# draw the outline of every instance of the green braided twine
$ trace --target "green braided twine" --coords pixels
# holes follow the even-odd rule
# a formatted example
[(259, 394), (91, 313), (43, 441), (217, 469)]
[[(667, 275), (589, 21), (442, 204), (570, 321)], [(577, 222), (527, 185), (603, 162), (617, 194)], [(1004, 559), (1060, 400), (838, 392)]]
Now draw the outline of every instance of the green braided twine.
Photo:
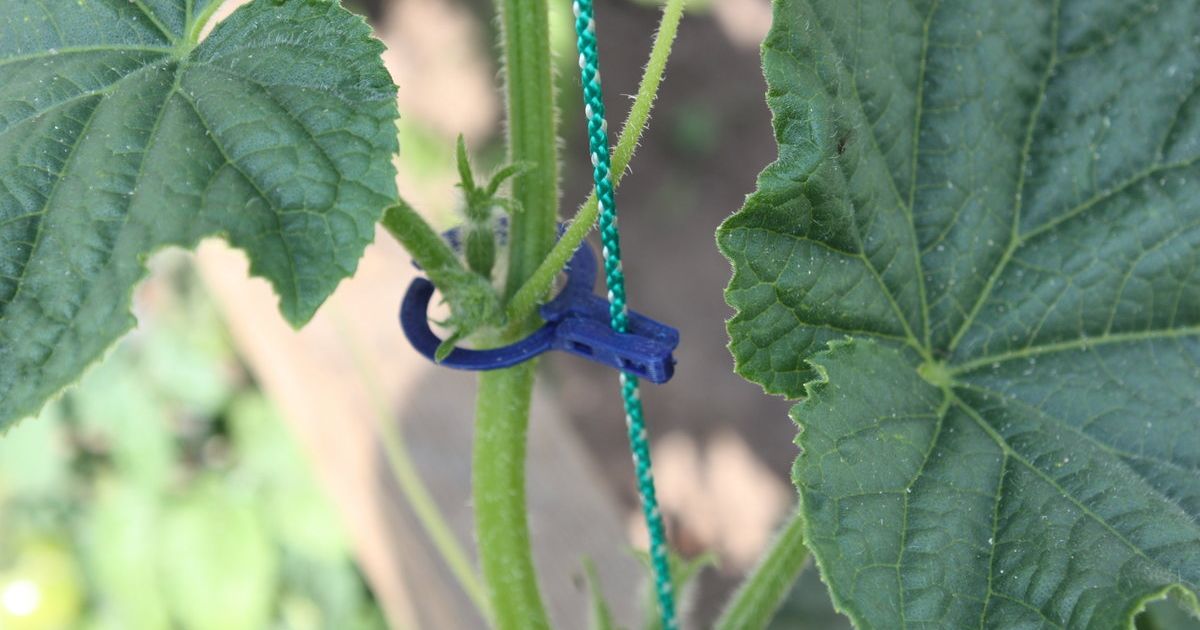
[[(599, 228), (603, 249), (605, 276), (608, 293), (612, 328), (619, 333), (628, 332), (628, 310), (623, 272), (606, 120), (599, 71), (599, 62), (592, 0), (574, 0), (575, 21), (586, 115), (588, 120), (588, 134), (595, 186), (600, 209)], [(649, 536), (649, 549), (664, 630), (678, 629), (664, 526), (657, 502), (638, 379), (627, 371), (620, 374), (628, 432), (642, 506)]]

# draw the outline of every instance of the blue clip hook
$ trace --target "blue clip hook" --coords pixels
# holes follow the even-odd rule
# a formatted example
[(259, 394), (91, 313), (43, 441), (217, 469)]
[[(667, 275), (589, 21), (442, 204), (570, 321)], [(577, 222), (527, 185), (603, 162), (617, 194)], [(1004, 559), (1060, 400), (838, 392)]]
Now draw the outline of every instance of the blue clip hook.
[[(665, 383), (673, 376), (675, 361), (671, 353), (679, 344), (679, 334), (676, 329), (634, 312), (629, 312), (629, 333), (621, 334), (611, 329), (608, 301), (592, 292), (597, 270), (596, 261), (589, 246), (585, 242), (576, 251), (567, 267), (568, 280), (562, 291), (551, 301), (539, 307), (545, 325), (521, 341), (505, 347), (485, 350), (454, 348), (439, 365), (464, 370), (492, 370), (518, 365), (550, 350), (565, 351), (626, 372), (655, 383)], [(401, 305), (400, 320), (406, 336), (417, 351), (432, 361), (442, 340), (430, 329), (427, 313), (428, 305), (434, 292), (434, 286), (427, 278), (417, 277), (411, 284)]]

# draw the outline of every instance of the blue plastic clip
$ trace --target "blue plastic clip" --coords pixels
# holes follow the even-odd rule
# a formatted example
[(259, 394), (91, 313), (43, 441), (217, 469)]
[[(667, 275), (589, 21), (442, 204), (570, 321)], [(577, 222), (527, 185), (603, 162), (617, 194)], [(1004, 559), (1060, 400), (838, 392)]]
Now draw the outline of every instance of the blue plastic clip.
[[(550, 350), (565, 351), (626, 372), (655, 383), (665, 383), (673, 376), (675, 362), (672, 353), (679, 343), (679, 334), (676, 329), (634, 312), (629, 312), (629, 333), (621, 334), (611, 329), (608, 301), (592, 292), (597, 270), (596, 261), (589, 246), (585, 242), (576, 251), (566, 269), (568, 276), (566, 286), (554, 299), (539, 308), (545, 325), (521, 341), (505, 347), (485, 350), (455, 348), (439, 365), (464, 370), (493, 370), (517, 365)], [(399, 319), (406, 336), (417, 351), (432, 361), (442, 340), (430, 329), (427, 312), (428, 305), (434, 292), (434, 284), (419, 276), (411, 284), (402, 303)]]

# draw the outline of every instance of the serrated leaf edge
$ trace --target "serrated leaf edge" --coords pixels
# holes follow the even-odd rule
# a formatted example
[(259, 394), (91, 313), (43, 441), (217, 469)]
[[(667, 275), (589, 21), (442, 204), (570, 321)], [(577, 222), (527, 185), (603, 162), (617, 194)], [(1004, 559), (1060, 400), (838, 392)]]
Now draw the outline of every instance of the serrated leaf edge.
[[(846, 616), (856, 628), (866, 627), (862, 619), (849, 608), (825, 577), (827, 573), (823, 556), (807, 542), (813, 539), (809, 521), (806, 515), (805, 498), (796, 482), (799, 460), (806, 455), (803, 440), (805, 428), (800, 419), (802, 409), (815, 400), (825, 386), (830, 384), (827, 368), (820, 361), (820, 357), (830, 357), (835, 352), (851, 346), (857, 342), (857, 338), (846, 336), (841, 339), (836, 339), (826, 342), (826, 348), (814, 354), (805, 361), (818, 375), (803, 384), (805, 395), (789, 411), (789, 417), (797, 428), (797, 435), (793, 442), (800, 450), (793, 464), (791, 476), (793, 484), (797, 488), (798, 506), (796, 513), (801, 523), (802, 536), (810, 552), (813, 563), (818, 567), (818, 576), (825, 587), (835, 611)], [(875, 343), (870, 340), (863, 340), (867, 343)]]

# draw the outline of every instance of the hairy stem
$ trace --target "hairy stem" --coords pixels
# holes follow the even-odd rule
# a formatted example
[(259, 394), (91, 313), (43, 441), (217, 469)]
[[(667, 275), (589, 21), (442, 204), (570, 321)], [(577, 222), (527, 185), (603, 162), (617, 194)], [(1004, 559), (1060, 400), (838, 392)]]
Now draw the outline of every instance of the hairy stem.
[(435, 276), (447, 271), (466, 270), (455, 252), (445, 241), (416, 211), (403, 200), (399, 200), (397, 204), (387, 209), (381, 223), (396, 240), (403, 246), (426, 273)]
[(538, 589), (536, 573), (533, 565), (526, 514), (525, 488), (526, 435), (536, 362), (531, 361), (509, 369), (482, 373), (479, 382), (473, 462), (473, 491), (477, 538), (484, 576), (491, 596), (495, 627), (502, 629), (542, 629), (550, 626)]
[[(668, 0), (651, 51), (634, 103), (621, 131), (612, 159), (612, 170), (614, 187), (622, 179), (647, 125), (665, 70), (687, 0)], [(564, 234), (521, 287), (512, 294), (507, 306), (508, 322), (526, 321), (549, 291), (558, 275), (595, 224), (599, 210), (594, 190), (578, 212)]]
[[(550, 628), (539, 590), (533, 561), (526, 515), (525, 484), (526, 437), (536, 362), (531, 361), (508, 369), (482, 373), (479, 382), (473, 462), (473, 493), (479, 556), (492, 604), (494, 624), (501, 630)], [(558, 188), (557, 113), (554, 106), (547, 0), (498, 0), (503, 39), (508, 117), (509, 163), (529, 165), (512, 180), (512, 198), (517, 209), (510, 218), (509, 257), (506, 296), (522, 285), (552, 247), (556, 235)], [(536, 318), (530, 315), (511, 323), (496, 341), (511, 342), (536, 326)]]
[(183, 43), (187, 50), (195, 47), (198, 43), (202, 32), (207, 23), (220, 7), (225, 0), (214, 0), (198, 15), (190, 16), (193, 20), (190, 29), (185, 35)]
[(758, 630), (766, 627), (804, 567), (809, 554), (803, 540), (801, 515), (797, 512), (791, 517), (763, 557), (761, 563), (756, 567), (739, 588), (722, 613), (715, 627), (718, 630)]
[(519, 209), (510, 219), (509, 264), (505, 295), (511, 295), (521, 286), (550, 250), (555, 241), (558, 205), (558, 175), (557, 112), (555, 108), (547, 0), (499, 0), (499, 10), (503, 37), (508, 116), (509, 163), (526, 163), (530, 166), (512, 179), (512, 197)]

